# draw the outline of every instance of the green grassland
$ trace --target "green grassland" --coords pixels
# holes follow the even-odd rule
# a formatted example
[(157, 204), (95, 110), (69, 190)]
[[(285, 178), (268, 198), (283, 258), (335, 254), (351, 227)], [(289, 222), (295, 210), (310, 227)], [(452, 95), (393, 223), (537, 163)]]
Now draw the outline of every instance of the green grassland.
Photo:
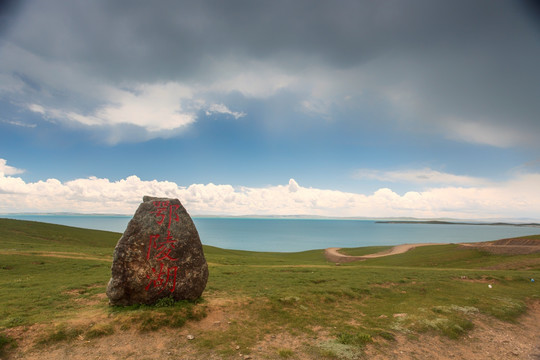
[[(398, 334), (414, 335), (429, 332), (437, 336), (458, 338), (474, 327), (474, 318), (479, 315), (514, 322), (527, 310), (527, 302), (540, 299), (540, 286), (529, 279), (540, 279), (540, 254), (520, 255), (495, 255), (475, 249), (464, 249), (455, 244), (420, 247), (406, 253), (336, 266), (325, 259), (323, 249), (294, 253), (263, 253), (220, 249), (215, 247), (203, 246), (209, 266), (210, 277), (201, 301), (173, 303), (166, 299), (158, 305), (121, 308), (109, 307), (104, 292), (109, 279), (113, 249), (121, 234), (33, 222), (0, 219), (0, 352), (16, 346), (17, 340), (6, 335), (12, 328), (43, 324), (46, 329), (38, 342), (43, 346), (56, 341), (68, 341), (76, 336), (94, 337), (107, 336), (129, 329), (152, 331), (162, 327), (179, 328), (187, 322), (196, 322), (205, 317), (217, 300), (225, 304), (231, 320), (226, 330), (210, 329), (198, 335), (197, 345), (201, 352), (216, 352), (225, 357), (234, 355), (231, 342), (248, 349), (269, 334), (286, 332), (292, 336), (314, 339), (320, 338), (319, 345), (310, 350), (322, 358), (353, 358), (366, 344), (380, 339), (391, 341)], [(84, 329), (71, 324), (70, 320), (87, 313), (102, 314), (102, 321)], [(346, 249), (347, 254), (359, 255), (380, 251), (385, 247)], [(285, 358), (293, 356), (291, 349), (277, 349), (277, 357)]]

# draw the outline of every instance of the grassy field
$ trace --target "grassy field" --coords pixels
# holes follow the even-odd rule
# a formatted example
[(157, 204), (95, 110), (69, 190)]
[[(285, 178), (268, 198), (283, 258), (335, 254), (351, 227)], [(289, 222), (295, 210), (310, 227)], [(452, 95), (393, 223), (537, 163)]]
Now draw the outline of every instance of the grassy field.
[[(0, 352), (12, 353), (20, 341), (13, 330), (40, 327), (34, 345), (44, 347), (82, 337), (87, 339), (110, 336), (128, 331), (155, 331), (163, 327), (177, 329), (205, 318), (218, 307), (228, 314), (228, 326), (224, 329), (209, 328), (200, 332), (194, 345), (201, 354), (219, 354), (222, 358), (236, 357), (235, 347), (249, 350), (269, 336), (284, 333), (302, 339), (308, 339), (305, 352), (314, 358), (345, 359), (360, 356), (365, 345), (380, 340), (391, 341), (399, 334), (410, 336), (427, 333), (452, 339), (459, 338), (474, 327), (473, 319), (480, 314), (509, 322), (515, 321), (526, 310), (528, 301), (540, 299), (538, 284), (530, 279), (540, 279), (540, 254), (520, 255), (494, 255), (474, 249), (464, 249), (456, 245), (442, 245), (417, 248), (407, 253), (337, 266), (326, 261), (322, 250), (293, 253), (266, 253), (226, 250), (208, 246), (204, 248), (210, 271), (210, 277), (203, 298), (197, 302), (172, 303), (166, 299), (156, 306), (109, 308), (104, 292), (109, 279), (113, 249), (121, 234), (0, 218)], [(385, 247), (345, 249), (344, 253), (359, 255), (380, 251)], [(273, 349), (275, 358), (296, 358), (292, 348)], [(95, 317), (90, 324), (73, 321), (82, 317)]]

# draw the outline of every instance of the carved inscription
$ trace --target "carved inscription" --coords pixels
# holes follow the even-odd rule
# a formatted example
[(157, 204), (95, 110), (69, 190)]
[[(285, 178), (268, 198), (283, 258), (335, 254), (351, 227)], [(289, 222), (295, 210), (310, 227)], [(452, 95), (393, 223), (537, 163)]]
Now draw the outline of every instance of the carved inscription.
[(153, 204), (156, 210), (152, 212), (156, 214), (156, 222), (160, 225), (167, 224), (167, 234), (165, 238), (160, 238), (162, 234), (156, 234), (150, 235), (146, 260), (154, 259), (158, 261), (159, 270), (153, 267), (146, 276), (149, 281), (145, 289), (147, 291), (152, 288), (158, 288), (160, 292), (169, 287), (169, 292), (174, 292), (176, 285), (176, 280), (178, 272), (178, 266), (170, 266), (169, 262), (179, 260), (172, 257), (171, 253), (175, 248), (175, 241), (170, 234), (170, 229), (172, 221), (179, 222), (179, 217), (176, 212), (180, 206), (176, 205), (171, 205), (169, 201), (154, 201)]

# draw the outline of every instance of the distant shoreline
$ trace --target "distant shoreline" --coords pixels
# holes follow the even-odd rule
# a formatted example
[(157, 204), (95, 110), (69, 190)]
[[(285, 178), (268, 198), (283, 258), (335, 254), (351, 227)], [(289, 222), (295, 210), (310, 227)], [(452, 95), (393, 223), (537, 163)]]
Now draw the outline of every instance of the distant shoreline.
[(476, 222), (460, 222), (440, 221), (436, 220), (426, 221), (421, 220), (417, 221), (412, 221), (392, 220), (390, 221), (376, 221), (376, 223), (387, 224), (421, 224), (444, 225), (476, 225), (499, 226), (507, 226), (530, 227), (540, 227), (540, 223), (519, 223), (497, 222), (488, 223)]
[[(540, 227), (537, 219), (468, 219), (438, 218), (389, 217), (349, 217), (331, 216), (309, 215), (304, 214), (296, 215), (262, 215), (252, 214), (236, 215), (214, 214), (194, 214), (190, 213), (191, 218), (212, 219), (254, 219), (259, 220), (263, 219), (276, 220), (342, 220), (367, 221), (384, 224), (430, 224), (453, 225), (488, 225), (511, 226)], [(52, 217), (56, 216), (67, 217), (120, 217), (131, 218), (134, 214), (106, 213), (88, 213), (66, 212), (12, 212), (0, 213), (0, 218), (35, 216), (42, 217)]]

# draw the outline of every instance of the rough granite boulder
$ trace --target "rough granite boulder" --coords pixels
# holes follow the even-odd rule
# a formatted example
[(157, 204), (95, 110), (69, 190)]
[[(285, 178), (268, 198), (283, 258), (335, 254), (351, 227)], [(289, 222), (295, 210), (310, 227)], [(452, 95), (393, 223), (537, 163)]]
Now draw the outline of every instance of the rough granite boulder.
[(145, 196), (143, 200), (116, 246), (112, 266), (112, 275), (107, 288), (107, 295), (111, 305), (153, 304), (162, 298), (171, 297), (175, 300), (194, 300), (200, 297), (205, 288), (208, 277), (208, 268), (198, 233), (191, 218), (178, 199), (160, 198)]

